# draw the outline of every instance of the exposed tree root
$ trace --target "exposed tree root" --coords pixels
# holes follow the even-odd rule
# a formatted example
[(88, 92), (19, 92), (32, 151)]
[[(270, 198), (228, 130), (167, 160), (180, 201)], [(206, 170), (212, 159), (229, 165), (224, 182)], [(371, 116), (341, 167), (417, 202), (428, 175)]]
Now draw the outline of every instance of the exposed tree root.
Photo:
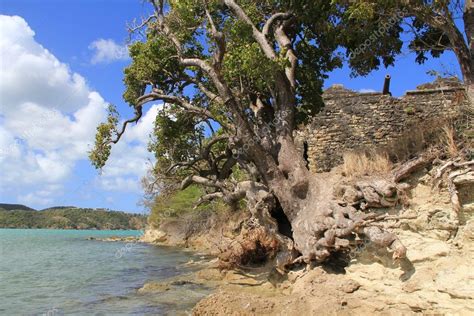
[[(307, 209), (302, 211), (292, 223), (294, 234), (295, 246), (302, 255), (291, 262), (308, 262), (313, 261), (322, 262), (328, 259), (334, 252), (350, 252), (365, 238), (379, 247), (386, 248), (393, 253), (393, 259), (400, 259), (406, 257), (406, 248), (395, 235), (387, 230), (395, 225), (392, 221), (397, 221), (405, 217), (385, 214), (381, 215), (366, 210), (377, 208), (390, 208), (402, 203), (401, 199), (405, 196), (409, 185), (398, 181), (405, 179), (415, 172), (431, 163), (435, 157), (435, 153), (427, 153), (398, 167), (391, 173), (385, 176), (362, 180), (349, 185), (343, 185), (336, 188), (328, 188), (315, 199), (315, 206), (310, 205)], [(331, 186), (331, 182), (318, 185)], [(386, 220), (391, 220), (390, 225)]]
[[(289, 218), (293, 235), (289, 237), (278, 234), (278, 221), (271, 216), (272, 210), (278, 205), (274, 195), (263, 185), (250, 182), (241, 183), (233, 194), (240, 196), (245, 195), (248, 207), (252, 215), (252, 224), (260, 239), (256, 244), (254, 240), (249, 243), (239, 242), (228, 255), (244, 262), (248, 261), (247, 255), (259, 256), (253, 252), (260, 245), (267, 244), (261, 249), (267, 249), (270, 255), (266, 257), (267, 261), (274, 258), (278, 270), (283, 271), (288, 266), (297, 263), (325, 262), (337, 253), (349, 253), (358, 247), (363, 240), (367, 240), (377, 247), (386, 248), (392, 253), (393, 259), (401, 259), (406, 257), (406, 248), (396, 236), (388, 230), (399, 224), (400, 220), (408, 217), (377, 213), (369, 210), (380, 208), (391, 208), (400, 203), (409, 187), (407, 183), (398, 183), (401, 179), (405, 179), (421, 168), (425, 167), (434, 160), (434, 154), (427, 154), (400, 166), (384, 177), (375, 177), (337, 186), (337, 180), (321, 179), (316, 175), (311, 187), (320, 189), (308, 193), (312, 202), (307, 204), (294, 218)], [(455, 210), (459, 211), (460, 205), (456, 188), (456, 183), (474, 183), (474, 162), (461, 162), (457, 160), (444, 163), (436, 172), (436, 179), (444, 176), (447, 181)]]
[(457, 214), (461, 209), (461, 204), (459, 199), (457, 186), (474, 183), (474, 161), (472, 160), (465, 162), (460, 162), (461, 158), (456, 158), (443, 163), (440, 167), (436, 170), (433, 183), (433, 187), (439, 188), (442, 182), (445, 182), (450, 196), (451, 203), (453, 207), (453, 209)]

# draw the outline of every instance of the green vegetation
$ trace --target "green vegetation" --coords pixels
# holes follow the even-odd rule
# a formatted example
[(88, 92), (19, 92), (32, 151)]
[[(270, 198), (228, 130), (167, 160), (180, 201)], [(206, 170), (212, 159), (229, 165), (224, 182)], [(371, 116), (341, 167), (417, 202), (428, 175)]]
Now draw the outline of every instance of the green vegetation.
[(35, 210), (31, 208), (24, 205), (18, 204), (10, 204), (0, 203), (0, 209), (3, 209), (8, 211), (11, 210), (20, 210), (31, 211), (35, 211)]
[(143, 229), (146, 223), (146, 216), (138, 214), (130, 214), (123, 212), (110, 211), (103, 209), (87, 209), (72, 207), (58, 207), (50, 208), (38, 211), (23, 206), (15, 209), (11, 204), (2, 204), (0, 208), (0, 228), (41, 228), (64, 229)]
[(219, 201), (197, 205), (200, 197), (205, 193), (203, 188), (194, 185), (192, 185), (183, 190), (176, 190), (167, 194), (161, 194), (155, 197), (151, 207), (151, 212), (147, 222), (154, 227), (157, 227), (163, 219), (181, 217), (188, 214), (195, 213), (204, 212), (210, 209), (217, 211), (225, 208), (224, 203)]

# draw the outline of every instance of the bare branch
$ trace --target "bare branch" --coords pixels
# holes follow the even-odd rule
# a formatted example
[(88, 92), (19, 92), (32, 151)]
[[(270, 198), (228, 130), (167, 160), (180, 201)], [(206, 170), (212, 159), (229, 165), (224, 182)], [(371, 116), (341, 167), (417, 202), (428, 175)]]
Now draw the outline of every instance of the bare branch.
[(194, 183), (202, 185), (209, 187), (211, 187), (222, 190), (225, 190), (224, 184), (219, 181), (212, 180), (201, 176), (194, 175), (190, 175), (183, 180), (181, 184), (181, 189), (183, 190), (187, 188), (190, 185)]
[(126, 129), (127, 125), (131, 123), (135, 123), (139, 121), (139, 120), (142, 116), (142, 107), (143, 106), (139, 105), (135, 107), (135, 115), (134, 117), (130, 119), (125, 121), (122, 126), (121, 130), (117, 132), (116, 137), (115, 139), (110, 140), (107, 144), (113, 143), (116, 144), (120, 140)]
[(154, 14), (149, 16), (145, 19), (142, 19), (142, 21), (140, 24), (136, 25), (135, 23), (128, 27), (129, 36), (129, 40), (131, 40), (131, 36), (138, 31), (140, 31), (148, 25), (152, 20), (156, 19), (156, 15)]
[(206, 7), (205, 11), (209, 24), (211, 30), (211, 34), (216, 44), (216, 50), (213, 57), (213, 64), (216, 70), (220, 71), (225, 52), (225, 48), (226, 48), (224, 35), (222, 32), (218, 31), (211, 15), (208, 9)]
[(194, 113), (210, 119), (216, 120), (223, 128), (228, 129), (228, 125), (224, 122), (217, 119), (215, 117), (210, 111), (206, 109), (201, 107), (195, 106), (190, 103), (183, 98), (178, 96), (165, 94), (163, 91), (157, 88), (153, 88), (151, 93), (142, 96), (137, 99), (137, 103), (141, 106), (144, 104), (152, 101), (161, 100), (165, 102), (174, 104), (179, 106), (183, 108), (192, 113)]
[(267, 38), (272, 28), (274, 23), (278, 20), (283, 20), (288, 19), (292, 17), (292, 13), (280, 12), (272, 15), (266, 22), (262, 30), (262, 33), (265, 38)]
[(195, 207), (193, 208), (196, 208), (202, 204), (213, 200), (217, 198), (223, 198), (224, 196), (225, 195), (221, 192), (213, 192), (215, 193), (211, 193), (201, 196), (197, 202)]

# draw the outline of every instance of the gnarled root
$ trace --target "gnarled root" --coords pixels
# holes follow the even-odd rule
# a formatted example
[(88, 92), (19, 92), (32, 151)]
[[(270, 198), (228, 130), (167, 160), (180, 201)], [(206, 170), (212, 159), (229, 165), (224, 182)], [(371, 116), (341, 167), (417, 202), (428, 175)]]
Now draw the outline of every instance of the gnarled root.
[(347, 185), (339, 187), (339, 194), (342, 199), (342, 202), (354, 207), (359, 208), (363, 210), (369, 208), (385, 208), (392, 207), (398, 204), (400, 196), (402, 196), (407, 188), (407, 184), (398, 184), (390, 180), (384, 179), (376, 179), (371, 181), (361, 181), (357, 182), (353, 185)]
[(325, 207), (312, 212), (304, 212), (293, 222), (294, 232), (294, 239), (297, 249), (301, 252), (306, 263), (313, 261), (322, 262), (328, 259), (332, 253), (339, 252), (349, 252), (357, 246), (357, 240), (367, 238), (375, 244), (381, 247), (386, 247), (393, 252), (393, 258), (404, 258), (406, 255), (406, 249), (398, 239), (395, 234), (388, 232), (381, 228), (374, 226), (374, 222), (384, 220), (385, 216), (378, 216), (373, 213), (363, 213), (350, 206), (341, 206), (334, 202), (328, 202)]
[(461, 158), (457, 158), (448, 161), (442, 164), (436, 171), (434, 177), (433, 188), (440, 186), (442, 182), (445, 182), (449, 193), (453, 209), (457, 214), (461, 209), (461, 203), (458, 196), (458, 191), (457, 186), (460, 186), (474, 183), (474, 161), (472, 160), (464, 162), (460, 162)]

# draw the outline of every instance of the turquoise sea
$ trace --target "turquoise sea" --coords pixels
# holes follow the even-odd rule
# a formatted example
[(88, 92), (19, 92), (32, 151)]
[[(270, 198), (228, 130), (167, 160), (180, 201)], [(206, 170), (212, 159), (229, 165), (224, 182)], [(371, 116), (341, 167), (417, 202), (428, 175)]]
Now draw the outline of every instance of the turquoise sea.
[(191, 289), (176, 291), (169, 291), (163, 294), (138, 294), (136, 290), (148, 281), (162, 279), (191, 271), (186, 262), (200, 259), (176, 249), (160, 248), (139, 243), (107, 242), (87, 240), (87, 237), (134, 236), (141, 235), (141, 231), (50, 230), (41, 229), (0, 229), (0, 315), (167, 315), (186, 314), (198, 300), (207, 294), (206, 289)]

